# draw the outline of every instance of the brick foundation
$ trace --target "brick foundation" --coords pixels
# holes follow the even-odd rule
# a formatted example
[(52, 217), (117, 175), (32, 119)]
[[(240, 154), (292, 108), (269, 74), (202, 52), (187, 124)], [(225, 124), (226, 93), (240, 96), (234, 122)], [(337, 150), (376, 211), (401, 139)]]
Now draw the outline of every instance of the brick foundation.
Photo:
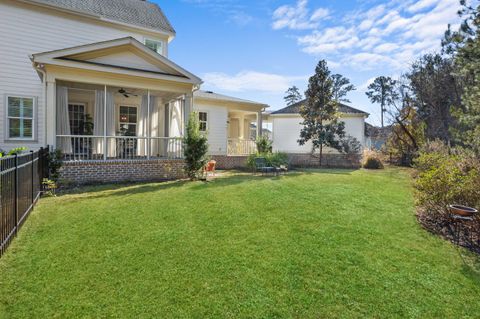
[[(356, 169), (361, 167), (361, 154), (323, 154), (322, 159), (322, 167), (337, 168), (354, 168)], [(311, 154), (288, 154), (291, 166), (301, 168), (312, 168), (319, 167), (319, 155), (314, 156)]]
[(248, 156), (229, 156), (217, 155), (213, 155), (212, 154), (211, 159), (216, 161), (216, 168), (219, 169), (245, 169)]
[(114, 161), (96, 161), (74, 162), (64, 162), (60, 171), (61, 179), (64, 183), (82, 184), (105, 183), (132, 182), (149, 181), (158, 181), (171, 180), (185, 178), (184, 167), (186, 163), (182, 160), (116, 160)]

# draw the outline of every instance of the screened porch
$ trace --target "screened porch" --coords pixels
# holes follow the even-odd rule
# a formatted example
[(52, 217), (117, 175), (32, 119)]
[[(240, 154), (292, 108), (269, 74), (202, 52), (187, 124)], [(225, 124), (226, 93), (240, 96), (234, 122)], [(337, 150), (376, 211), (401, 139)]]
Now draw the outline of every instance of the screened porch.
[(134, 88), (56, 81), (56, 148), (61, 150), (65, 161), (112, 160), (155, 159), (177, 159), (183, 157), (182, 140), (185, 117), (185, 96), (178, 93), (158, 90), (157, 91)]

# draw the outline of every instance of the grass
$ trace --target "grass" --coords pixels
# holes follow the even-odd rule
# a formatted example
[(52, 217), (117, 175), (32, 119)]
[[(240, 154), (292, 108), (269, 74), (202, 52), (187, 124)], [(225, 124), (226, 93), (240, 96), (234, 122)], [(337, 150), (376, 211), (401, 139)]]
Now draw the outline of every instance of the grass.
[(381, 171), (316, 170), (274, 178), (233, 175), (210, 182), (177, 182), (128, 186), (102, 186), (87, 188), (80, 192), (42, 200), (9, 250), (0, 260), (0, 318), (68, 318), (117, 317), (160, 318), (268, 318), (449, 317), (478, 317), (480, 313), (480, 276), (464, 264), (457, 250), (448, 242), (431, 235), (419, 227), (415, 219), (410, 178), (405, 170), (390, 169)]

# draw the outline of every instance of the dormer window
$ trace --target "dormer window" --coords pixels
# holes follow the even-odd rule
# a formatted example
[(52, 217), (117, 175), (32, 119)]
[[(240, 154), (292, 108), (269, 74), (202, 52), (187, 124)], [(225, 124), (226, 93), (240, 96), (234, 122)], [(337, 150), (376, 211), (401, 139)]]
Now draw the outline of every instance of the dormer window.
[(164, 45), (163, 41), (153, 40), (149, 39), (145, 39), (145, 46), (146, 46), (152, 50), (162, 55), (164, 55)]

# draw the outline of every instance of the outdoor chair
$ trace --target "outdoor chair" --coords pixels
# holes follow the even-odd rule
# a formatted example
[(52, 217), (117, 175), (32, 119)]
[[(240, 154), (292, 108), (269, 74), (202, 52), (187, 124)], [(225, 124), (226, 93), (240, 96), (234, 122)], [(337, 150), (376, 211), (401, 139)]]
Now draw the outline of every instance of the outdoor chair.
[(213, 176), (215, 176), (216, 168), (216, 161), (212, 160), (211, 160), (205, 165), (204, 169), (204, 173), (207, 180), (210, 172)]
[(255, 171), (254, 173), (260, 172), (263, 174), (262, 175), (271, 173), (275, 175), (277, 174), (278, 170), (276, 167), (271, 166), (267, 166), (267, 163), (265, 158), (261, 157), (257, 157), (256, 159), (255, 157)]

